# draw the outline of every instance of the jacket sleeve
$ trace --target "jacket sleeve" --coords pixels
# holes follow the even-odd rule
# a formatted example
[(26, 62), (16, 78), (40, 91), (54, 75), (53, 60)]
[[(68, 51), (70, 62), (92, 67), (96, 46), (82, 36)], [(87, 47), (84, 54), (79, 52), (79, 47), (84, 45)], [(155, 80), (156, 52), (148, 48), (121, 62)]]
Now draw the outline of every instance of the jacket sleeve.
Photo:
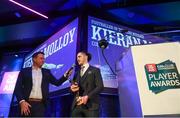
[(78, 72), (77, 71), (74, 75), (72, 81), (71, 79), (71, 84), (74, 84), (76, 81), (78, 84), (77, 79)]
[(59, 86), (69, 78), (64, 77), (64, 75), (62, 76), (58, 79), (55, 78), (53, 74), (52, 76), (52, 72), (51, 74), (50, 70), (47, 70), (49, 77), (50, 83), (54, 85)]
[(104, 87), (101, 74), (100, 71), (100, 69), (96, 69), (98, 70), (95, 70), (95, 85), (96, 85), (95, 89), (88, 94), (89, 99), (90, 98), (94, 96), (99, 94), (103, 89)]
[[(73, 77), (73, 79), (69, 82), (72, 84), (74, 84), (76, 81), (78, 84), (77, 79), (77, 72), (76, 72)], [(72, 90), (69, 88), (69, 92), (73, 95), (76, 95), (77, 92), (70, 91)]]
[(20, 101), (25, 99), (22, 91), (24, 87), (23, 82), (23, 70), (21, 70), (18, 76), (17, 83), (16, 81), (15, 91), (14, 92), (18, 102), (20, 102)]

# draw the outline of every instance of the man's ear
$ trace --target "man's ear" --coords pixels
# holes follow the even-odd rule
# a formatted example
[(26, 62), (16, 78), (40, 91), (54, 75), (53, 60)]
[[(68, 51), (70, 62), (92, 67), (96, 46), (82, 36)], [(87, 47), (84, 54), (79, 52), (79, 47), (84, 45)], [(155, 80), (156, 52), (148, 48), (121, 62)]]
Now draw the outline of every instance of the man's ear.
[(85, 57), (88, 63), (88, 56), (85, 56)]

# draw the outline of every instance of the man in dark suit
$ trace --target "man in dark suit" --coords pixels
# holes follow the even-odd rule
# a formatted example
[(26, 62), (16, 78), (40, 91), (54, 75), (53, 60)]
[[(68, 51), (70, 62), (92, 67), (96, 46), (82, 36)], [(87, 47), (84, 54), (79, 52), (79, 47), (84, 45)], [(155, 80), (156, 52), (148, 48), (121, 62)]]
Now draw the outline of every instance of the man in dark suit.
[(99, 115), (99, 95), (100, 93), (103, 89), (103, 83), (100, 71), (101, 70), (97, 68), (92, 66), (87, 63), (91, 60), (91, 56), (89, 53), (85, 52), (79, 52), (77, 55), (77, 61), (79, 65), (81, 68), (75, 75), (73, 79), (73, 83), (70, 88), (74, 95), (74, 99), (72, 105), (72, 117), (98, 117)]
[(32, 57), (33, 63), (32, 67), (25, 68), (20, 71), (17, 81), (15, 89), (15, 94), (20, 106), (21, 110), (21, 115), (23, 116), (40, 117), (44, 116), (45, 108), (46, 104), (47, 105), (49, 90), (49, 85), (50, 83), (57, 86), (61, 85), (62, 83), (66, 81), (69, 75), (65, 74), (58, 80), (51, 74), (50, 70), (42, 68), (42, 66), (44, 63), (44, 53), (42, 52), (35, 52)]

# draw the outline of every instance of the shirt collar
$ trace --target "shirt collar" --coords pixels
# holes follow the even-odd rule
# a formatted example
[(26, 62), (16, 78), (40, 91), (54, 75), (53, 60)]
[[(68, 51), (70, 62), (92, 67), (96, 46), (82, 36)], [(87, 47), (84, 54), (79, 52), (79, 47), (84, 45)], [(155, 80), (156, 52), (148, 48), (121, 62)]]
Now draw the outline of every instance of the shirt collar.
[(83, 65), (80, 67), (88, 68), (89, 67), (89, 63), (87, 63)]
[(32, 70), (41, 70), (41, 68), (36, 68), (33, 66), (32, 65)]

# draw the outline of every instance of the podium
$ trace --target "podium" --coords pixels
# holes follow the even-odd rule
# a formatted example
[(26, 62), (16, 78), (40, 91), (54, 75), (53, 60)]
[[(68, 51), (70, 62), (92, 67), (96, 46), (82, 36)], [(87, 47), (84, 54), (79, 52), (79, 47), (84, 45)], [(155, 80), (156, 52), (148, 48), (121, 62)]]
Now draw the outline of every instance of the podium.
[(147, 117), (160, 116), (180, 116), (180, 73), (179, 75), (180, 69), (180, 42), (173, 42), (171, 43), (165, 43), (145, 45), (133, 46), (129, 49), (121, 60), (116, 63), (118, 84), (119, 96), (121, 115), (123, 117), (144, 117), (149, 116)]

